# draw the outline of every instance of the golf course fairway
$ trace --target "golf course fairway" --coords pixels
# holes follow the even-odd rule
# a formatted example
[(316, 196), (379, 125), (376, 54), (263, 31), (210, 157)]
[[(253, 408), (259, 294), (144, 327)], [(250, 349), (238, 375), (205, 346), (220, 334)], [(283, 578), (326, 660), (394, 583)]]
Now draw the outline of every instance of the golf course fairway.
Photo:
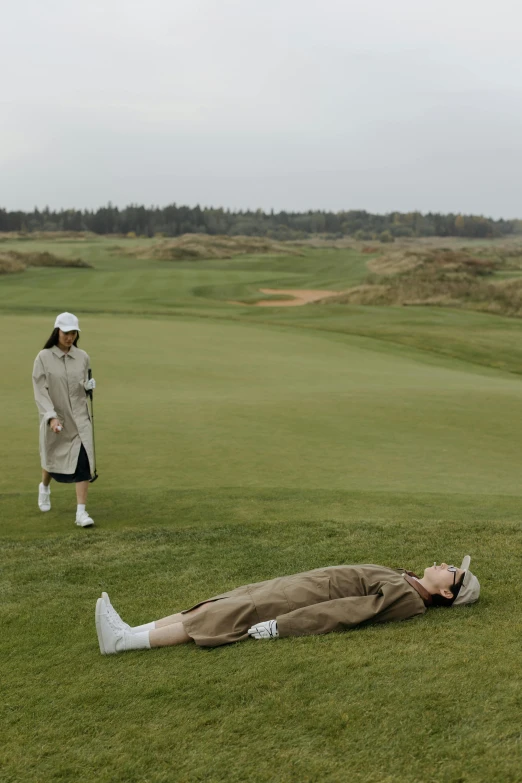
[[(93, 259), (95, 270), (32, 270), (0, 282), (0, 349), (2, 368), (0, 508), (2, 739), (0, 750), (1, 783), (75, 781), (94, 783), (196, 781), (407, 783), (518, 783), (521, 779), (520, 713), (522, 517), (522, 377), (494, 364), (510, 341), (520, 346), (522, 323), (475, 313), (307, 305), (290, 312), (236, 305), (207, 293), (214, 286), (343, 288), (342, 267), (312, 276), (310, 262), (296, 279), (274, 259), (201, 264), (197, 271), (161, 267), (162, 284), (137, 305), (136, 280), (145, 273), (137, 261), (115, 262), (102, 245), (73, 251)], [(364, 562), (421, 570), (435, 561), (459, 564), (467, 553), (483, 588), (480, 602), (470, 607), (434, 610), (415, 620), (326, 636), (249, 642), (207, 651), (192, 646), (101, 657), (94, 628), (94, 605), (103, 589), (131, 625), (154, 620), (237, 585), (327, 565)], [(81, 319), (80, 347), (89, 353), (97, 386), (93, 403), (99, 480), (90, 488), (87, 507), (96, 525), (87, 531), (74, 526), (74, 489), (52, 482), (52, 511), (43, 515), (36, 504), (39, 478), (38, 419), (31, 388), (31, 365), (61, 310), (71, 310)], [(102, 292), (82, 307), (82, 279)], [(356, 258), (345, 274), (359, 275)]]

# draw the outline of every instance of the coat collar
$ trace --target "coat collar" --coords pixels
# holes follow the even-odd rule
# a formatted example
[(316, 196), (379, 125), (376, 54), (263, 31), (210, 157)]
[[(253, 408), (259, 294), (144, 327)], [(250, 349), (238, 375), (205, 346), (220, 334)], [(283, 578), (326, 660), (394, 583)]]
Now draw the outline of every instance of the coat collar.
[(407, 573), (403, 573), (403, 576), (408, 583), (417, 591), (423, 600), (425, 605), (428, 606), (432, 605), (432, 596), (420, 582), (415, 578)]
[(57, 345), (51, 347), (51, 352), (55, 354), (60, 359), (63, 357), (68, 356), (72, 358), (76, 358), (75, 354), (76, 354), (77, 350), (75, 346), (72, 346), (67, 354), (62, 351)]

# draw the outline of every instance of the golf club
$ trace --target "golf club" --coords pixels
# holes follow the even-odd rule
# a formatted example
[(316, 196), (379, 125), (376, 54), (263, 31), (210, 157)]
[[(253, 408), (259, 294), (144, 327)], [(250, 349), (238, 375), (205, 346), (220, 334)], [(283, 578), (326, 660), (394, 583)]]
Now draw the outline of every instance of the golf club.
[[(92, 428), (93, 446), (94, 462), (94, 474), (90, 480), (90, 484), (97, 480), (98, 476), (97, 469), (97, 464), (95, 446), (94, 420), (93, 397), (93, 389), (88, 389), (87, 394), (90, 399), (91, 414)], [(92, 371), (89, 367), (88, 376), (90, 381), (92, 377)]]

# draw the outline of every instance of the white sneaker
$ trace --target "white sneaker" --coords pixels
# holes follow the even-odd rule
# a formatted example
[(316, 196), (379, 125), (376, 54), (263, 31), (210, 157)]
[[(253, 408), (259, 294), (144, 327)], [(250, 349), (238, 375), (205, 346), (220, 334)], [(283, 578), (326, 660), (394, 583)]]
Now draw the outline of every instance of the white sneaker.
[(100, 650), (101, 654), (113, 654), (125, 651), (131, 647), (126, 645), (126, 637), (130, 635), (114, 621), (103, 598), (98, 598), (96, 606), (95, 621)]
[(51, 503), (50, 496), (51, 492), (50, 487), (45, 488), (42, 482), (39, 484), (38, 505), (42, 512), (50, 511), (51, 507)]
[(108, 611), (114, 622), (117, 625), (123, 630), (132, 634), (132, 630), (130, 625), (124, 622), (118, 613), (114, 608), (107, 593), (102, 591), (102, 598)]
[(93, 520), (86, 511), (82, 511), (84, 512), (77, 513), (76, 517), (75, 524), (82, 527), (89, 527), (95, 525)]

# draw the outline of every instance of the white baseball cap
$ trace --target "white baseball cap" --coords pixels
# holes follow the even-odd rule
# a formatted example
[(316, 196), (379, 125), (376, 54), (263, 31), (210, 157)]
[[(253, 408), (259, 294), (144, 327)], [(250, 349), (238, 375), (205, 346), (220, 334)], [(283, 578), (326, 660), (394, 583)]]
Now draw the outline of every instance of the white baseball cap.
[(64, 312), (57, 316), (54, 326), (60, 329), (64, 332), (76, 331), (80, 333), (79, 323), (78, 318), (74, 315), (68, 312)]
[(478, 600), (480, 593), (480, 585), (477, 578), (469, 570), (470, 560), (470, 556), (466, 555), (463, 560), (460, 569), (465, 571), (462, 585), (455, 600), (453, 601), (452, 606), (454, 606), (473, 603)]

